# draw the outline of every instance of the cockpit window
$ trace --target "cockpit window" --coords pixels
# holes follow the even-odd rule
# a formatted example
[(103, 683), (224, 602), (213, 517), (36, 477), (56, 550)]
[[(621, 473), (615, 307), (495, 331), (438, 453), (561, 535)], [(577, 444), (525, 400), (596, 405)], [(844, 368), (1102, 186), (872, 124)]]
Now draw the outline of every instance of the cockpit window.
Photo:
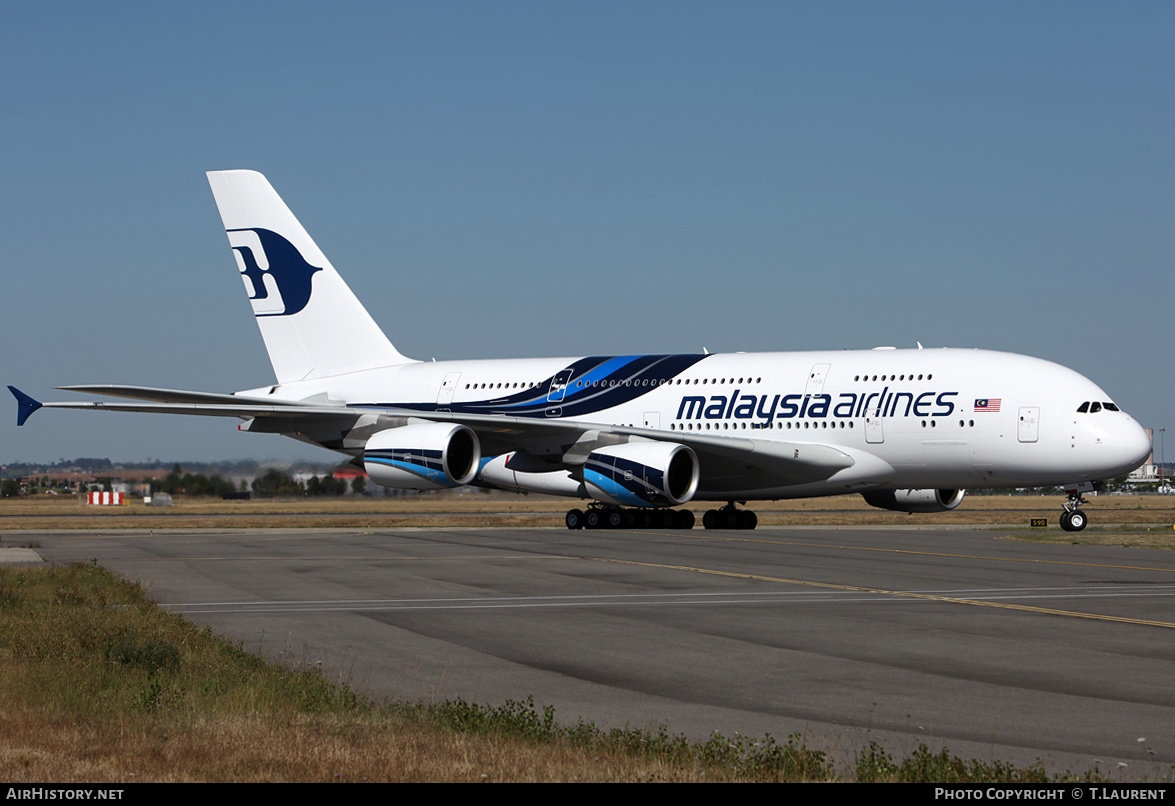
[(1081, 403), (1077, 410), (1078, 413), (1087, 413), (1089, 410), (1089, 401)]
[(1113, 403), (1108, 401), (1103, 403), (1104, 408), (1109, 411), (1114, 411), (1116, 412), (1121, 410)]
[(1102, 407), (1101, 403), (1095, 401), (1091, 403), (1090, 408), (1090, 413), (1095, 413), (1101, 411)]

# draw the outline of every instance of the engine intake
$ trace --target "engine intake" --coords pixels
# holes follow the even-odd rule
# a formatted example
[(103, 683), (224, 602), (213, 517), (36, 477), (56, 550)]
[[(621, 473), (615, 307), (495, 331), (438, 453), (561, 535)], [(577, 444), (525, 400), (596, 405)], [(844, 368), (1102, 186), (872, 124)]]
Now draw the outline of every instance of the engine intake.
[(906, 489), (902, 490), (870, 492), (861, 494), (865, 501), (872, 506), (889, 510), (912, 513), (926, 513), (950, 511), (958, 507), (965, 495), (965, 489)]
[(379, 431), (371, 436), (364, 447), (363, 458), (365, 470), (373, 482), (383, 486), (404, 489), (431, 490), (462, 486), (472, 481), (477, 472), (480, 460), (480, 444), (474, 432), (466, 426), (444, 423), (419, 423)]
[(696, 492), (699, 479), (699, 463), (693, 450), (681, 444), (665, 442), (630, 442), (600, 448), (589, 454), (583, 470), (584, 481), (588, 492), (594, 499), (623, 506), (675, 506), (689, 501)]

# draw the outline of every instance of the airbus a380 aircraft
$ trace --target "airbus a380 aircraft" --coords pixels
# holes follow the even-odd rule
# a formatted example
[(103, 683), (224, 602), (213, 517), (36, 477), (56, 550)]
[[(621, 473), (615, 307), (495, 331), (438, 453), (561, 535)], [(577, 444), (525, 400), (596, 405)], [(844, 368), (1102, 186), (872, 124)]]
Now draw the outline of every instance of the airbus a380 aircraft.
[(638, 525), (692, 528), (693, 513), (671, 508), (693, 502), (728, 502), (705, 513), (705, 527), (754, 528), (756, 517), (735, 503), (858, 493), (874, 506), (906, 512), (951, 511), (962, 501), (965, 488), (1065, 485), (1070, 494), (1059, 522), (1067, 531), (1084, 529), (1087, 517), (1078, 507), (1094, 482), (1125, 474), (1142, 464), (1152, 447), (1144, 430), (1094, 383), (1064, 366), (1020, 355), (973, 350), (929, 349), (733, 354), (640, 355), (432, 362), (413, 361), (398, 352), (263, 176), (247, 170), (207, 174), (275, 373), (276, 384), (231, 395), (128, 386), (90, 385), (58, 388), (130, 399), (137, 402), (39, 402), (15, 389), (19, 426), (39, 407), (209, 415), (241, 418), (240, 431), (282, 434), (349, 455), (380, 486), (426, 490), (472, 485), (591, 499), (585, 511), (573, 509), (565, 516), (568, 528)]

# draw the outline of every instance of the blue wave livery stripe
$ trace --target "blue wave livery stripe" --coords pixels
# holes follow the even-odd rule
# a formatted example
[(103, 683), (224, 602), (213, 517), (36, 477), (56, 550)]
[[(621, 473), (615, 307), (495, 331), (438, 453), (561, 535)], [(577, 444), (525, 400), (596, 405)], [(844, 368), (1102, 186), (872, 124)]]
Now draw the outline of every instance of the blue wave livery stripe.
[(661, 470), (628, 459), (592, 454), (584, 467), (584, 482), (594, 485), (624, 505), (645, 507), (672, 504), (661, 492), (665, 477)]
[(641, 356), (619, 356), (605, 360), (601, 363), (578, 378), (572, 378), (573, 381), (581, 381), (586, 384), (608, 378)]
[(637, 507), (649, 507), (650, 504), (608, 476), (593, 470), (584, 469), (584, 480), (586, 484), (597, 488), (621, 505)]
[(418, 450), (391, 449), (387, 450), (371, 450), (364, 453), (364, 461), (382, 464), (397, 468), (421, 477), (440, 485), (452, 487), (456, 486), (444, 470), (440, 451), (426, 451)]
[[(599, 356), (583, 358), (544, 380), (535, 387), (504, 396), (481, 401), (454, 402), (442, 406), (453, 413), (485, 414), (506, 414), (516, 416), (547, 417), (552, 408), (560, 408), (560, 417), (581, 417), (628, 403), (666, 384), (703, 359), (706, 355), (684, 354), (678, 355)], [(374, 407), (388, 407), (434, 412), (440, 407), (434, 403), (389, 402), (367, 404)], [(556, 378), (565, 379), (562, 399), (548, 400)]]

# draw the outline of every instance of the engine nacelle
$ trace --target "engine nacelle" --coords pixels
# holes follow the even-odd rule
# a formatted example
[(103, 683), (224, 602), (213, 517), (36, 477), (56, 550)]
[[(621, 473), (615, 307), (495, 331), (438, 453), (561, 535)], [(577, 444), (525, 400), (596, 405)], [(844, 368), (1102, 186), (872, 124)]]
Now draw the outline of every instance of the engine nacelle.
[(467, 484), (475, 478), (480, 460), (480, 444), (474, 432), (466, 426), (447, 423), (417, 423), (375, 432), (366, 442), (363, 453), (364, 467), (371, 481), (382, 486), (405, 489), (430, 490), (451, 488)]
[(536, 464), (533, 460), (519, 459), (515, 452), (494, 457), (482, 463), (477, 478), (478, 482), (501, 489), (516, 492), (533, 492), (543, 494), (579, 498), (588, 498), (583, 482), (576, 479), (569, 470), (565, 469), (541, 471), (535, 470)]
[(594, 499), (623, 506), (675, 506), (689, 501), (696, 492), (699, 479), (699, 465), (695, 452), (686, 446), (674, 442), (632, 442), (599, 448), (590, 454), (583, 469), (583, 477), (588, 492)]
[(889, 510), (912, 513), (925, 513), (951, 511), (958, 507), (965, 495), (965, 489), (906, 489), (904, 490), (871, 492), (861, 494), (866, 502), (872, 506)]

